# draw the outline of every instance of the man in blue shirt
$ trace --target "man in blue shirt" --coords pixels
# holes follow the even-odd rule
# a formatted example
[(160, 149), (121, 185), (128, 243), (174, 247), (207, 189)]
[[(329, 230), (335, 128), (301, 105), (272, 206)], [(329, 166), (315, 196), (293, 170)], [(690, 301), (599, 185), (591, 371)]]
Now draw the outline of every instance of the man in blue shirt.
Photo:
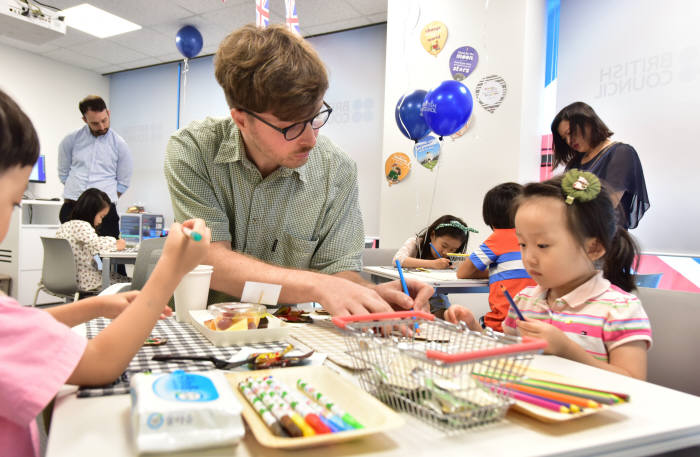
[(60, 211), (59, 218), (62, 224), (68, 220), (76, 201), (82, 193), (89, 188), (97, 188), (107, 193), (112, 203), (109, 211), (98, 230), (98, 235), (119, 237), (119, 219), (115, 204), (117, 200), (127, 189), (130, 183), (133, 165), (130, 151), (125, 141), (117, 133), (110, 129), (110, 113), (102, 97), (91, 95), (79, 102), (79, 107), (85, 126), (78, 130), (67, 135), (59, 145), (58, 171), (59, 179), (64, 185), (64, 203)]

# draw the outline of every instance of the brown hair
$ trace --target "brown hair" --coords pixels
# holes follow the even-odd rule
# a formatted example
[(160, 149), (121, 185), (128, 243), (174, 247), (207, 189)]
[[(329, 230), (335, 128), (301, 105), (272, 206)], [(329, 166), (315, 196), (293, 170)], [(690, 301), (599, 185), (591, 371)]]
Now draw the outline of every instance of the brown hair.
[[(636, 288), (633, 271), (637, 268), (639, 249), (637, 244), (627, 231), (617, 224), (614, 207), (604, 184), (599, 194), (592, 200), (585, 202), (575, 199), (572, 204), (565, 204), (568, 229), (583, 247), (586, 239), (591, 238), (597, 239), (605, 249), (605, 253), (602, 259), (604, 276), (613, 284), (628, 292)], [(543, 182), (530, 183), (524, 186), (522, 194), (515, 199), (514, 212), (526, 200), (536, 197), (550, 197), (565, 201), (566, 195), (561, 186), (562, 175)]]
[(0, 89), (0, 174), (14, 167), (32, 166), (38, 159), (40, 150), (38, 136), (32, 123), (28, 117), (10, 96)]
[(79, 110), (84, 117), (88, 110), (96, 112), (101, 112), (107, 109), (106, 104), (102, 98), (96, 95), (89, 95), (79, 102)]
[(249, 24), (229, 34), (222, 42), (217, 51), (214, 62), (216, 79), (223, 88), (229, 107), (246, 109), (257, 113), (270, 112), (282, 120), (293, 121), (310, 117), (314, 115), (328, 87), (328, 76), (324, 65), (316, 52), (308, 42), (294, 34), (281, 25), (271, 25), (265, 29)]

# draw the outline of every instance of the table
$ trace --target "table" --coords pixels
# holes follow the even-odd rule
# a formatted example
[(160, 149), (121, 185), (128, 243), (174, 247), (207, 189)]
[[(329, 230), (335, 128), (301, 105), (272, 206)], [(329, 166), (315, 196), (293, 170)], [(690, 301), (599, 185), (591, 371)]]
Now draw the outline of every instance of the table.
[[(413, 279), (421, 281), (432, 286), (437, 294), (462, 293), (489, 293), (488, 279), (457, 279), (455, 270), (430, 270), (426, 272), (418, 271), (412, 271), (404, 272), (405, 279)], [(395, 266), (364, 266), (363, 271), (371, 275), (373, 280), (379, 281), (394, 280), (399, 279), (399, 273)]]
[[(460, 456), (583, 456), (639, 456), (650, 455), (700, 444), (700, 398), (557, 357), (537, 355), (532, 363), (532, 368), (556, 372), (604, 389), (629, 393), (632, 401), (594, 415), (558, 424), (546, 424), (516, 413), (509, 413), (502, 422), (448, 436), (405, 413), (406, 425), (390, 434), (377, 434), (350, 442), (298, 451), (277, 451), (260, 446), (249, 431), (237, 446), (181, 453), (176, 456), (282, 456), (327, 457), (355, 455), (370, 456), (417, 456), (421, 455)], [(81, 399), (75, 398), (75, 387), (64, 387), (57, 397), (47, 447), (46, 457), (71, 456), (94, 456), (97, 451), (101, 457), (136, 456), (132, 447), (129, 417), (130, 397), (126, 395)]]
[(103, 252), (99, 254), (103, 262), (102, 275), (102, 289), (105, 289), (110, 286), (110, 278), (111, 264), (135, 264), (138, 253), (137, 251), (110, 251), (108, 252)]

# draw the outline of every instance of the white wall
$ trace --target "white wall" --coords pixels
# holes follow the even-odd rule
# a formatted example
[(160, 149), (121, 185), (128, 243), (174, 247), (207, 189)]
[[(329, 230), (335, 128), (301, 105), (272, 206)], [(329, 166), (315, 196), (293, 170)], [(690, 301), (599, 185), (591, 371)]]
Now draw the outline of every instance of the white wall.
[(30, 183), (27, 189), (37, 197), (42, 198), (63, 197), (63, 186), (58, 179), (57, 169), (58, 145), (67, 133), (84, 126), (78, 107), (78, 102), (88, 94), (96, 94), (102, 96), (109, 105), (109, 79), (95, 73), (68, 65), (18, 49), (0, 44), (0, 88), (11, 96), (27, 114), (32, 121), (38, 133), (42, 154), (46, 155), (47, 183)]
[[(501, 106), (492, 114), (483, 109), (475, 99), (470, 129), (458, 140), (445, 139), (438, 168), (431, 172), (414, 161), (409, 176), (400, 183), (389, 187), (381, 174), (381, 202), (380, 233), (383, 247), (394, 247), (441, 215), (448, 213), (463, 217), (468, 224), (481, 230), (478, 235), (470, 237), (468, 250), (476, 247), (491, 231), (483, 222), (481, 212), (483, 196), (489, 188), (506, 181), (527, 181), (537, 179), (539, 168), (539, 145), (538, 124), (544, 86), (546, 5), (544, 0), (512, 1), (500, 0), (486, 2), (474, 0), (389, 0), (388, 18), (383, 153), (383, 162), (393, 152), (403, 152), (412, 157), (413, 142), (405, 138), (397, 128), (394, 117), (395, 105), (402, 94), (417, 89), (429, 90), (450, 77), (449, 59), (454, 49), (466, 45), (474, 47), (479, 53), (479, 62), (474, 72), (464, 81), (474, 97), (476, 84), (484, 76), (497, 73), (507, 82), (507, 94)], [(425, 25), (437, 19), (445, 23), (449, 31), (444, 50), (436, 58), (425, 51), (420, 42), (420, 32)]]
[(697, 22), (700, 17), (700, 2), (677, 0), (659, 2), (652, 0), (589, 0), (584, 2), (562, 2), (560, 20), (558, 109), (576, 100), (588, 102), (615, 133), (612, 139), (631, 144), (638, 152), (643, 165), (651, 207), (632, 234), (638, 238), (644, 250), (669, 253), (681, 253), (700, 256), (700, 241), (697, 228), (700, 224), (700, 204), (697, 198), (697, 187), (700, 158), (698, 151), (698, 110), (700, 106), (700, 36)]

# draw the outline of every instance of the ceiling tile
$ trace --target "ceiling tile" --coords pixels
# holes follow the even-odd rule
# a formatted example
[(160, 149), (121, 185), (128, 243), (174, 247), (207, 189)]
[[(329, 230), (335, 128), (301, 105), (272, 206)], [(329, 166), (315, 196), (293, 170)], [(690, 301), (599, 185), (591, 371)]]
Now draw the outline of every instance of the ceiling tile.
[(112, 73), (120, 71), (127, 69), (131, 69), (129, 67), (125, 67), (121, 65), (107, 65), (107, 66), (96, 68), (95, 71), (103, 75), (108, 73)]
[(380, 13), (374, 14), (367, 16), (367, 17), (371, 23), (378, 23), (387, 22), (387, 11), (385, 11)]
[(82, 68), (91, 70), (106, 66), (109, 62), (84, 55), (83, 55), (71, 50), (63, 48), (43, 54), (47, 57), (58, 61), (62, 63), (76, 66)]
[(89, 43), (73, 46), (68, 48), (81, 54), (106, 61), (113, 64), (118, 64), (143, 58), (148, 56), (144, 54), (125, 47), (110, 41), (99, 41), (97, 40)]
[(75, 29), (67, 27), (65, 35), (49, 42), (52, 44), (59, 47), (67, 47), (92, 41), (97, 40), (97, 38), (91, 35)]
[[(184, 17), (191, 16), (192, 13), (169, 0), (122, 0), (118, 1), (110, 0), (89, 0), (90, 4), (142, 26), (147, 26), (167, 21), (172, 21)], [(83, 1), (75, 3), (85, 3)]]
[(255, 4), (251, 0), (250, 4), (233, 5), (225, 9), (207, 13), (199, 16), (205, 23), (214, 24), (224, 29), (225, 30), (232, 31), (244, 25), (255, 22)]
[(306, 35), (315, 35), (349, 29), (371, 24), (368, 19), (363, 16), (338, 22), (316, 25), (318, 26), (305, 27)]
[(195, 14), (200, 14), (228, 7), (239, 4), (250, 3), (250, 0), (175, 0), (173, 1), (185, 9)]
[(116, 36), (107, 40), (145, 55), (152, 56), (156, 56), (175, 48), (175, 36), (170, 37), (149, 28), (143, 28), (143, 29)]
[(301, 26), (307, 29), (319, 25), (357, 18), (362, 16), (352, 8), (344, 0), (301, 0), (296, 3), (299, 20)]
[(350, 7), (354, 9), (361, 14), (367, 16), (383, 12), (386, 16), (388, 1), (386, 0), (346, 0)]
[[(174, 45), (175, 34), (183, 25), (192, 24), (202, 33), (204, 44), (200, 56), (214, 53), (222, 39), (232, 31), (244, 25), (255, 22), (255, 1), (248, 0), (89, 0), (91, 4), (143, 26), (140, 30), (102, 40), (69, 27), (66, 35), (41, 45), (31, 45), (6, 37), (0, 37), (0, 42), (80, 67), (107, 73), (128, 68), (132, 65), (144, 66), (149, 63), (179, 61), (183, 58)], [(387, 0), (297, 0), (297, 8), (302, 34), (306, 36), (336, 31), (386, 21)], [(271, 23), (284, 23), (285, 15), (284, 0), (270, 0)], [(83, 3), (87, 0), (51, 0), (50, 4), (62, 9)]]
[(168, 62), (181, 61), (183, 60), (183, 55), (178, 52), (173, 52), (161, 55), (160, 55), (156, 57), (160, 62), (164, 63)]

